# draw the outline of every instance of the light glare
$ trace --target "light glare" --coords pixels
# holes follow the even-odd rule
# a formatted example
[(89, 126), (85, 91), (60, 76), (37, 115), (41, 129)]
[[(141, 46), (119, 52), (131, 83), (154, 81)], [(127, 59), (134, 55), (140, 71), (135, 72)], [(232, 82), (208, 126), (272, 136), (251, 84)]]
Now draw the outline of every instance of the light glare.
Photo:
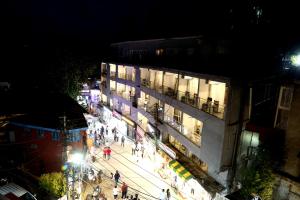
[(72, 155), (71, 162), (75, 164), (81, 164), (83, 161), (83, 155), (79, 153), (74, 153), (76, 154)]
[(291, 56), (291, 61), (292, 65), (297, 66), (295, 67), (299, 67), (300, 65), (300, 54), (296, 55)]

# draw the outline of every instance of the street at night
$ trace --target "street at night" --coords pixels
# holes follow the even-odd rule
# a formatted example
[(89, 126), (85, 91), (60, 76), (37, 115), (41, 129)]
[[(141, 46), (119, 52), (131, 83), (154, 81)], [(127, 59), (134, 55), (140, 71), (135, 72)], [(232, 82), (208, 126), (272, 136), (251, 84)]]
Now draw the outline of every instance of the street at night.
[(298, 3), (288, 0), (283, 2), (251, 0), (241, 1), (206, 1), (148, 0), (140, 1), (46, 0), (40, 1), (4, 0), (0, 7), (1, 40), (0, 101), (0, 200), (115, 200), (300, 200), (300, 31), (297, 27), (300, 16)]

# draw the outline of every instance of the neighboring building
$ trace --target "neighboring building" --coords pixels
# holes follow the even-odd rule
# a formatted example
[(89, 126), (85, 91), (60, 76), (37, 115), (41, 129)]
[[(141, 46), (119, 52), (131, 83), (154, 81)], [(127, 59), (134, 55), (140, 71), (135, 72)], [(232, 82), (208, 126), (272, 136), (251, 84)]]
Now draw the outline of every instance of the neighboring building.
[[(251, 93), (246, 78), (242, 81), (237, 78), (241, 74), (231, 74), (234, 67), (230, 66), (232, 55), (231, 42), (223, 40), (207, 40), (202, 37), (188, 37), (186, 38), (177, 38), (128, 42), (112, 44), (112, 56), (101, 64), (101, 101), (105, 106), (103, 110), (103, 120), (113, 124), (117, 124), (120, 132), (135, 140), (143, 141), (146, 145), (149, 155), (159, 155), (158, 170), (163, 177), (170, 177), (172, 182), (176, 182), (178, 189), (183, 196), (200, 196), (204, 199), (209, 199), (218, 194), (227, 194), (232, 186), (234, 166), (239, 136), (249, 118), (250, 101), (249, 97)], [(247, 78), (254, 74), (253, 69), (247, 70), (238, 68), (237, 73), (243, 72)]]
[(274, 197), (274, 199), (287, 199), (292, 200), (300, 198), (300, 133), (300, 120), (299, 116), (300, 104), (300, 84), (299, 79), (293, 79), (289, 81), (286, 81), (281, 85), (279, 94), (278, 101), (274, 123), (274, 127), (281, 129), (285, 132), (285, 147), (286, 157), (285, 162), (280, 171), (277, 177), (277, 181), (275, 186), (276, 190)]
[[(6, 105), (2, 109), (1, 115), (13, 114), (18, 113), (22, 113), (22, 115), (12, 117), (8, 119), (6, 125), (0, 128), (1, 138), (0, 142), (2, 162), (6, 161), (11, 163), (1, 163), (4, 167), (12, 167), (21, 166), (36, 175), (47, 172), (60, 171), (64, 163), (62, 157), (64, 152), (68, 153), (72, 150), (77, 151), (86, 151), (86, 133), (87, 125), (83, 114), (85, 110), (72, 99), (66, 96), (58, 94), (48, 94), (30, 91), (26, 93), (20, 91), (13, 92), (4, 94), (1, 100), (2, 105)], [(22, 96), (22, 102), (17, 99)], [(64, 115), (65, 117), (65, 127), (64, 124)]]
[(250, 119), (245, 128), (241, 134), (240, 144), (237, 159), (237, 170), (238, 170), (250, 163), (254, 155), (256, 155), (256, 150), (259, 144), (266, 144), (271, 151), (271, 158), (273, 163), (274, 173), (276, 176), (274, 187), (273, 199), (287, 199), (292, 200), (300, 198), (300, 134), (300, 120), (298, 112), (300, 109), (300, 84), (295, 75), (296, 71), (292, 71), (292, 73), (285, 73), (278, 79), (272, 79), (265, 82), (261, 82), (251, 85), (251, 100)]
[(37, 200), (31, 193), (20, 186), (14, 183), (9, 183), (3, 186), (0, 186), (0, 199), (3, 200), (24, 200), (22, 199), (31, 200)]

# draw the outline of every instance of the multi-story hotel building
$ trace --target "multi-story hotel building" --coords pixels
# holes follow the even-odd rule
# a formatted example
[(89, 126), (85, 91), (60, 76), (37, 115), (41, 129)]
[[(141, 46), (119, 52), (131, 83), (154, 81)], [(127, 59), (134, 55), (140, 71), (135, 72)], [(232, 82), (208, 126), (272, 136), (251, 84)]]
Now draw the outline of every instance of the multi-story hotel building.
[[(232, 181), (232, 172), (237, 143), (237, 137), (242, 129), (245, 104), (243, 92), (243, 88), (232, 78), (215, 73), (208, 73), (206, 66), (211, 67), (215, 64), (220, 64), (226, 55), (229, 44), (225, 40), (212, 43), (207, 42), (200, 37), (190, 37), (188, 38), (179, 38), (117, 43), (112, 45), (113, 57), (106, 60), (101, 64), (101, 100), (104, 106), (103, 119), (115, 123), (121, 133), (126, 135), (130, 138), (145, 142), (150, 156), (159, 154), (161, 158), (158, 170), (162, 177), (171, 179), (174, 186), (186, 197), (196, 196), (203, 199), (212, 199), (218, 194), (225, 194)], [(192, 69), (190, 64), (199, 58), (203, 60), (202, 67)], [(217, 62), (209, 62), (208, 58), (217, 60)], [(118, 124), (113, 122), (119, 120)]]

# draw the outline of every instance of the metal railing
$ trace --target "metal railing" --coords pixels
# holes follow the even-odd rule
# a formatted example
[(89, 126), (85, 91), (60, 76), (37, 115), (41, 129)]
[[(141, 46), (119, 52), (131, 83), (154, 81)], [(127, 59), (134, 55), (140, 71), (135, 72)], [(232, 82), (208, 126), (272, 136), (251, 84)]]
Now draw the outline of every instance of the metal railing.
[(123, 73), (119, 72), (118, 74), (118, 78), (131, 81), (134, 82), (135, 81), (135, 77), (131, 74), (127, 73)]
[(221, 119), (225, 119), (224, 118), (225, 105), (222, 105), (218, 103), (220, 102), (215, 100), (210, 102), (209, 98), (205, 99), (199, 97), (198, 94), (191, 94), (187, 91), (183, 92), (178, 90), (177, 91), (173, 88), (161, 85), (159, 86), (153, 82), (144, 79), (142, 82), (142, 86), (144, 86), (154, 90), (157, 92), (165, 95), (192, 106), (198, 109), (215, 116)]
[(129, 101), (134, 102), (135, 100), (135, 94), (131, 94), (130, 96), (129, 92), (123, 91), (117, 91), (116, 94), (121, 97)]
[[(170, 125), (170, 126), (174, 128), (184, 136), (190, 140), (191, 141), (198, 146), (200, 146), (201, 141), (201, 137), (200, 134), (202, 133), (197, 134), (196, 135), (194, 131), (189, 131), (182, 123), (175, 120), (174, 121), (174, 117), (169, 116), (165, 114), (164, 117), (164, 122), (165, 122)], [(185, 129), (186, 131), (188, 133), (185, 133)], [(195, 128), (196, 130), (196, 125)]]
[(114, 79), (116, 78), (116, 72), (114, 71), (110, 71), (110, 77)]
[(123, 79), (125, 80), (126, 78), (126, 74), (124, 73), (120, 73), (119, 71), (118, 76), (118, 78)]

